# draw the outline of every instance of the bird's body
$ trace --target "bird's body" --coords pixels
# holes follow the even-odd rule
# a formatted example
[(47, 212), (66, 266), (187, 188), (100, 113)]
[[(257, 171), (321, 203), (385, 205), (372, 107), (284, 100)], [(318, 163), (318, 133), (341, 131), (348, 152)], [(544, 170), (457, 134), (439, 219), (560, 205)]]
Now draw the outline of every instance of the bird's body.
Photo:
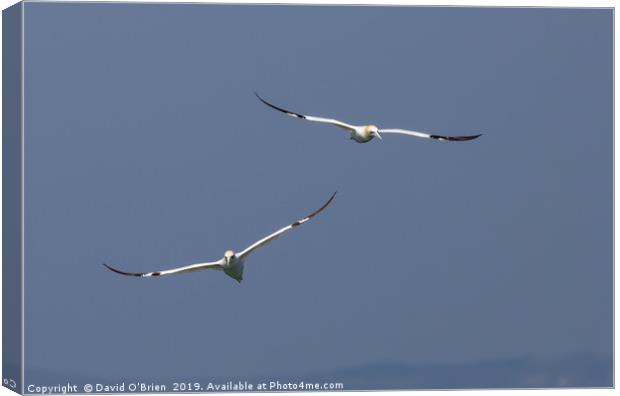
[(422, 132), (400, 129), (389, 129), (379, 128), (375, 125), (353, 125), (334, 119), (306, 115), (290, 111), (274, 105), (266, 101), (255, 92), (258, 99), (266, 105), (276, 110), (284, 113), (290, 116), (306, 120), (333, 125), (345, 130), (349, 132), (351, 139), (359, 143), (367, 143), (376, 137), (382, 139), (381, 134), (385, 133), (390, 134), (400, 134), (429, 139), (451, 141), (463, 141), (472, 140), (478, 138), (482, 134), (461, 136), (453, 136), (439, 135)]
[(116, 269), (104, 263), (105, 267), (112, 271), (122, 275), (140, 277), (150, 277), (191, 272), (202, 270), (211, 269), (222, 271), (226, 274), (240, 283), (243, 279), (244, 265), (246, 260), (252, 252), (274, 240), (286, 232), (308, 221), (313, 217), (325, 209), (332, 201), (337, 193), (334, 193), (326, 203), (317, 210), (305, 217), (289, 225), (284, 227), (252, 244), (242, 251), (237, 253), (231, 250), (227, 250), (222, 258), (216, 261), (204, 263), (199, 263), (167, 270), (151, 272), (127, 272)]
[(373, 139), (376, 135), (378, 128), (373, 125), (366, 125), (364, 126), (354, 126), (354, 128), (351, 132), (351, 139), (359, 143), (365, 143)]
[(231, 250), (226, 250), (224, 257), (224, 262), (222, 265), (222, 270), (229, 276), (239, 282), (241, 282), (243, 278), (244, 264), (244, 258), (239, 257)]

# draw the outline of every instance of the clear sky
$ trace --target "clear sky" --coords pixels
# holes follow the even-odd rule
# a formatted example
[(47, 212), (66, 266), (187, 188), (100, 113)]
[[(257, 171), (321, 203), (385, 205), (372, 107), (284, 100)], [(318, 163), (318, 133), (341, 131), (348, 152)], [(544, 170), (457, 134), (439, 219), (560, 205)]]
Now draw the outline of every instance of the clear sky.
[[(25, 4), (25, 90), (26, 382), (96, 378), (107, 381), (153, 378), (183, 379), (300, 377), (343, 378), (353, 370), (370, 368), (376, 378), (363, 388), (421, 387), (412, 375), (395, 380), (393, 371), (372, 369), (392, 365), (411, 368), (481, 367), (491, 373), (516, 360), (537, 375), (549, 375), (567, 360), (577, 368), (562, 373), (571, 385), (610, 385), (612, 341), (612, 10), (596, 9), (530, 9), (81, 4)], [(239, 249), (317, 208), (337, 189), (337, 198), (322, 215), (252, 255), (242, 285), (216, 271), (149, 279), (121, 277), (102, 268), (102, 261), (130, 271), (150, 271), (221, 258), (225, 249)], [(453, 134), (485, 133), (478, 141), (448, 143), (393, 135), (365, 144), (354, 143), (340, 129), (290, 118), (259, 103), (252, 91), (285, 108), (353, 123)], [(529, 383), (494, 375), (481, 385), (525, 386)], [(434, 386), (451, 387), (451, 376), (442, 376)], [(596, 368), (590, 378), (583, 369), (593, 360)]]

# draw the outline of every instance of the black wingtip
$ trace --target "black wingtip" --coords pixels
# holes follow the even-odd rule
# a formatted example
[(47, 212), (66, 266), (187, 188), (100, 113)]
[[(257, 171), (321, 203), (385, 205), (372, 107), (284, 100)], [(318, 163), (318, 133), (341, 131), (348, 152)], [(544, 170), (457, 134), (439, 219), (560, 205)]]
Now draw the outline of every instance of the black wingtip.
[(103, 263), (104, 266), (111, 271), (122, 275), (129, 276), (135, 276), (140, 277), (144, 275), (144, 273), (139, 273), (125, 272), (114, 268), (110, 266), (105, 263)]
[(478, 138), (483, 135), (481, 134), (476, 134), (478, 135), (462, 136), (463, 140), (473, 140)]
[(466, 141), (473, 140), (478, 138), (483, 135), (481, 134), (476, 134), (478, 135), (458, 136), (452, 136), (432, 135), (429, 137), (432, 139), (450, 141)]
[(260, 101), (268, 106), (273, 108), (277, 110), (287, 112), (283, 109), (281, 109), (275, 106), (268, 102), (260, 96), (257, 92), (258, 91), (253, 91), (255, 95)]
[(305, 115), (288, 110), (285, 109), (277, 106), (263, 99), (255, 90), (254, 93), (259, 100), (266, 105), (276, 110), (284, 113), (288, 115), (303, 119), (307, 118), (306, 117)]
[(313, 217), (321, 212), (328, 206), (329, 206), (334, 199), (337, 193), (337, 191), (335, 191), (331, 196), (326, 203), (325, 203), (318, 209), (306, 217), (309, 219)]

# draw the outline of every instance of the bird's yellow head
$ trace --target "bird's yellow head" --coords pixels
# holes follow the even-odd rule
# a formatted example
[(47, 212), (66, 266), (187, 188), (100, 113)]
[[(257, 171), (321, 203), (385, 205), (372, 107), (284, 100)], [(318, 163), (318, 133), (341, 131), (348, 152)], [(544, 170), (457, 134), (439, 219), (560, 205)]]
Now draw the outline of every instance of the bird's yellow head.
[(377, 137), (380, 139), (382, 139), (381, 135), (379, 133), (379, 128), (375, 125), (368, 125), (367, 127), (366, 125), (365, 132), (367, 133), (371, 136), (373, 137)]
[(226, 250), (224, 254), (224, 258), (227, 263), (235, 256), (235, 252), (231, 250)]

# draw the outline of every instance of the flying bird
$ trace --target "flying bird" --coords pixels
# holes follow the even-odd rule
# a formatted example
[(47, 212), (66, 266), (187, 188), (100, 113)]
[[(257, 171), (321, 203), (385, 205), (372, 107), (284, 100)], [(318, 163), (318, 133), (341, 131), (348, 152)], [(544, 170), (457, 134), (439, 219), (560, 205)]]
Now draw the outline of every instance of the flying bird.
[(323, 204), (320, 208), (301, 219), (294, 222), (255, 242), (242, 251), (237, 253), (231, 250), (226, 251), (223, 258), (213, 262), (199, 263), (165, 270), (150, 272), (127, 272), (116, 269), (104, 263), (103, 265), (110, 270), (119, 274), (138, 277), (148, 277), (177, 274), (202, 270), (211, 269), (219, 270), (241, 283), (243, 277), (244, 263), (251, 253), (257, 249), (271, 242), (283, 234), (305, 223), (324, 210), (332, 201), (337, 193), (334, 192), (327, 202)]
[(448, 136), (432, 134), (416, 131), (401, 129), (387, 129), (379, 128), (375, 125), (352, 125), (335, 119), (319, 117), (301, 114), (278, 107), (268, 102), (255, 92), (254, 92), (258, 99), (266, 105), (274, 109), (284, 113), (290, 116), (310, 121), (334, 125), (347, 131), (351, 134), (351, 138), (359, 143), (367, 143), (375, 137), (382, 139), (381, 134), (402, 134), (416, 137), (433, 139), (437, 140), (454, 141), (466, 141), (478, 138), (482, 134), (463, 136)]

